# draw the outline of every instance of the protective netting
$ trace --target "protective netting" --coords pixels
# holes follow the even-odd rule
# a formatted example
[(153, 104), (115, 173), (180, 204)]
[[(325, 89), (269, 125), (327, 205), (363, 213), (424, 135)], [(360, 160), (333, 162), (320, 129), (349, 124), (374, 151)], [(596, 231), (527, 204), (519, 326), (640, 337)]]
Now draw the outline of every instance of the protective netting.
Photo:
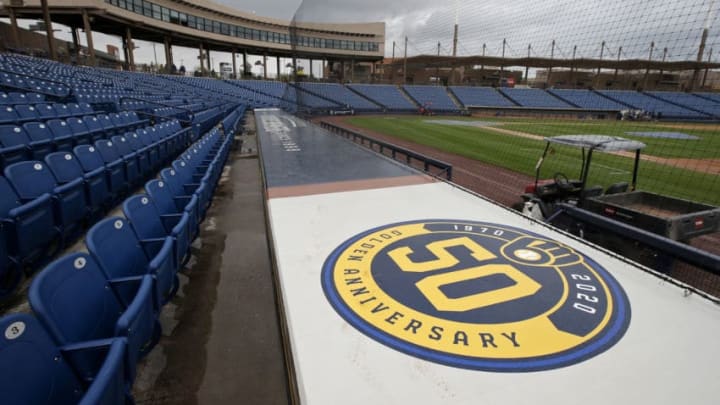
[[(520, 209), (533, 196), (543, 201), (550, 212), (557, 202), (570, 202), (598, 214), (643, 215), (626, 221), (717, 254), (720, 250), (720, 234), (715, 232), (720, 199), (720, 93), (718, 4), (713, 1), (642, 0), (593, 2), (560, 1), (486, 2), (458, 1), (334, 2), (305, 0), (293, 16), (294, 37), (302, 36), (304, 23), (385, 21), (384, 58), (368, 75), (358, 74), (362, 62), (336, 59), (327, 62), (322, 75), (296, 74), (284, 97), (296, 112), (307, 114), (338, 114), (351, 110), (355, 117), (332, 117), (323, 120), (453, 163), (454, 181), (500, 203)], [(608, 238), (609, 232), (585, 224), (582, 234), (593, 241), (715, 294), (720, 292), (718, 277), (671, 259), (644, 244)], [(635, 146), (604, 151), (592, 143), (606, 136), (636, 141)], [(342, 96), (347, 91), (381, 107), (376, 111), (353, 104), (351, 96)], [(579, 145), (545, 140), (562, 135), (578, 135)], [(678, 234), (668, 230), (680, 221), (688, 228)], [(570, 184), (570, 191), (553, 188), (558, 182)], [(304, 46), (293, 42), (294, 49), (301, 54)], [(573, 223), (565, 228), (577, 232)], [(336, 83), (322, 85), (307, 82)]]

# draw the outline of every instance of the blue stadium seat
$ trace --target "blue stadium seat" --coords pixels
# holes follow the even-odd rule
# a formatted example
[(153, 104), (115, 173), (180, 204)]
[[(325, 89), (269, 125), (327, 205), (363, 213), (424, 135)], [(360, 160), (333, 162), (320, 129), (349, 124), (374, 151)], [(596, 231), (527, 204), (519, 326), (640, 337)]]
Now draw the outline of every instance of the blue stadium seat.
[(71, 131), (73, 135), (75, 145), (84, 144), (90, 143), (90, 132), (88, 128), (82, 118), (76, 117), (71, 117), (66, 120), (66, 122)]
[(172, 163), (172, 168), (166, 168), (161, 171), (161, 177), (171, 190), (175, 197), (184, 197), (194, 194), (198, 196), (198, 217), (201, 221), (205, 218), (205, 213), (210, 201), (210, 189), (208, 183), (209, 173), (198, 174), (183, 160), (177, 160)]
[(50, 129), (53, 134), (53, 140), (56, 150), (70, 152), (74, 145), (74, 137), (71, 129), (65, 121), (60, 119), (54, 119), (46, 122), (46, 124)]
[(106, 133), (105, 138), (107, 139), (114, 135), (121, 133), (117, 130), (115, 125), (107, 114), (99, 114), (96, 116), (105, 130)]
[(124, 169), (126, 187), (129, 188), (138, 183), (140, 179), (140, 174), (135, 156), (122, 156), (115, 145), (111, 140), (102, 140), (95, 143), (95, 147), (102, 157), (106, 165), (117, 165), (119, 161)]
[(48, 154), (54, 151), (55, 147), (53, 140), (53, 135), (49, 128), (43, 122), (31, 122), (23, 124), (23, 127), (31, 142), (30, 143), (33, 153), (33, 160), (42, 160)]
[[(149, 275), (120, 280), (108, 279), (94, 258), (86, 253), (75, 253), (63, 257), (53, 262), (34, 278), (29, 291), (29, 301), (33, 311), (54, 339), (64, 346), (81, 343), (123, 337), (127, 342), (127, 351), (126, 362), (129, 384), (134, 380), (137, 361), (151, 350), (159, 340), (161, 328), (157, 318), (158, 310), (153, 278)], [(115, 292), (116, 287), (126, 290), (133, 290), (132, 300), (125, 304), (118, 299)], [(80, 358), (78, 362), (91, 366), (100, 360), (91, 355)]]
[(17, 105), (22, 104), (28, 104), (30, 101), (26, 95), (25, 93), (15, 92), (11, 92), (8, 94), (12, 103)]
[(70, 111), (66, 104), (60, 103), (54, 103), (52, 106), (55, 111), (58, 118), (67, 118), (73, 115), (71, 113)]
[(60, 229), (62, 242), (68, 242), (81, 231), (85, 219), (88, 212), (83, 183), (83, 178), (78, 178), (60, 186), (52, 173), (44, 162), (34, 161), (26, 161), (13, 164), (5, 168), (5, 175), (23, 202), (28, 202), (47, 194), (52, 195), (56, 224)]
[(152, 200), (161, 215), (162, 220), (172, 223), (180, 220), (185, 213), (189, 216), (188, 227), (189, 240), (192, 241), (196, 238), (199, 232), (198, 199), (197, 195), (181, 196), (175, 196), (172, 191), (163, 180), (154, 179), (146, 183), (145, 190)]
[(151, 168), (148, 161), (147, 154), (136, 152), (129, 140), (124, 136), (115, 136), (111, 138), (111, 140), (115, 146), (117, 151), (124, 160), (134, 160), (138, 171), (138, 176), (141, 178), (149, 177)]
[(106, 137), (105, 129), (101, 123), (96, 116), (91, 115), (87, 115), (82, 118), (88, 130), (89, 142), (93, 144), (99, 140), (105, 139)]
[(15, 109), (10, 105), (7, 105), (0, 107), (0, 124), (16, 123), (19, 119), (18, 115)]
[(154, 131), (143, 129), (139, 129), (133, 133), (137, 135), (137, 139), (147, 148), (150, 162), (153, 169), (158, 170), (167, 159), (169, 151), (167, 141), (163, 139)]
[(50, 194), (45, 194), (31, 201), (23, 202), (5, 177), (0, 177), (0, 222), (6, 241), (9, 256), (13, 258), (13, 262), (19, 267), (23, 269), (33, 263), (41, 262), (55, 253), (58, 248), (52, 248), (53, 242), (58, 233), (55, 223), (52, 206), (52, 198)]
[[(0, 329), (3, 333), (0, 337), (0, 389), (4, 405), (49, 404), (87, 404), (122, 405), (132, 403), (132, 398), (127, 392), (124, 376), (125, 372), (124, 363), (126, 344), (124, 339), (114, 339), (69, 347), (58, 347), (48, 333), (35, 318), (27, 314), (11, 314), (0, 319)], [(90, 370), (79, 368), (74, 364), (73, 358), (89, 353), (98, 360), (98, 368)]]
[(40, 119), (40, 114), (33, 105), (15, 105), (15, 109), (20, 121), (27, 121), (36, 120)]
[(57, 118), (57, 113), (50, 104), (38, 104), (34, 106), (38, 113), (39, 119), (44, 120), (54, 119)]
[[(177, 289), (176, 276), (172, 238), (168, 237), (160, 241), (141, 242), (132, 230), (125, 219), (115, 217), (103, 220), (94, 225), (87, 234), (86, 243), (88, 249), (98, 262), (108, 278), (112, 280), (120, 280), (129, 277), (136, 277), (148, 274), (154, 277), (158, 297), (163, 303), (170, 299)], [(132, 290), (123, 289), (118, 291), (122, 301), (127, 304), (131, 302), (134, 295)], [(154, 252), (153, 256), (148, 256), (146, 252)]]
[(66, 184), (71, 182), (78, 178), (82, 178), (91, 218), (96, 218), (103, 212), (110, 207), (112, 199), (108, 185), (104, 169), (101, 167), (86, 173), (78, 160), (73, 154), (65, 152), (56, 152), (46, 156), (45, 161), (59, 184)]
[(128, 132), (124, 136), (132, 150), (137, 154), (141, 169), (142, 172), (148, 174), (152, 171), (156, 171), (158, 162), (156, 150), (152, 146), (146, 146), (141, 140), (137, 132)]
[(95, 112), (91, 105), (90, 104), (81, 102), (80, 104), (79, 102), (79, 107), (81, 112), (86, 115), (89, 114), (94, 114)]
[(32, 151), (30, 148), (31, 141), (24, 129), (16, 125), (2, 125), (0, 128), (0, 168), (8, 166), (15, 163), (30, 159), (32, 155)]
[(74, 148), (74, 153), (86, 173), (94, 172), (97, 170), (104, 170), (107, 182), (113, 201), (118, 201), (121, 197), (128, 189), (128, 185), (126, 181), (124, 163), (119, 160), (106, 165), (101, 155), (95, 147), (91, 145), (80, 145)]
[[(139, 194), (126, 199), (123, 205), (123, 212), (128, 219), (137, 237), (142, 241), (148, 241), (153, 240), (160, 241), (169, 236), (173, 239), (173, 247), (176, 272), (189, 258), (190, 245), (189, 224), (189, 215), (185, 213), (178, 217), (168, 218), (162, 218), (159, 212), (147, 194)], [(151, 254), (153, 252), (145, 252)]]

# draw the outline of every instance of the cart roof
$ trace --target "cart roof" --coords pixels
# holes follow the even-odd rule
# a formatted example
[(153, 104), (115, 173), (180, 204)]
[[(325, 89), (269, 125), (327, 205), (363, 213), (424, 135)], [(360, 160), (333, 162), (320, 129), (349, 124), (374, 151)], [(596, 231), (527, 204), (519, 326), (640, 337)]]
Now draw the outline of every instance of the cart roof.
[(608, 152), (619, 151), (633, 151), (643, 149), (646, 145), (641, 142), (613, 136), (605, 135), (561, 135), (563, 136), (547, 137), (544, 139), (550, 143), (560, 144), (570, 146), (581, 148), (585, 148)]

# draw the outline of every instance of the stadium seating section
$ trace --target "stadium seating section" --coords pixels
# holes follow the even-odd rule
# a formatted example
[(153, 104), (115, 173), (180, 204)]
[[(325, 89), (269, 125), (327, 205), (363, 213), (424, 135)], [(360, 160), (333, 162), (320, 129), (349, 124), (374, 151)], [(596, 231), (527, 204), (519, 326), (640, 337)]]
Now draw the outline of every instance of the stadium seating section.
[(589, 110), (611, 110), (616, 111), (626, 109), (629, 107), (618, 102), (602, 96), (594, 91), (588, 90), (566, 89), (549, 89), (548, 92), (564, 100), (568, 103), (579, 108)]
[[(507, 88), (307, 83), (288, 83), (254, 80), (217, 80), (75, 67), (23, 56), (0, 54), (0, 300), (14, 295), (25, 277), (32, 277), (28, 295), (32, 314), (10, 314), (0, 319), (0, 385), (4, 403), (129, 403), (138, 361), (148, 354), (161, 337), (159, 315), (164, 305), (178, 292), (178, 273), (190, 259), (191, 246), (210, 207), (232, 143), (244, 121), (246, 109), (274, 107), (302, 113), (327, 113), (348, 109), (360, 112), (415, 112), (422, 107), (438, 113), (455, 113), (467, 107), (564, 109), (582, 111), (642, 109), (664, 118), (707, 120), (720, 118), (720, 97), (710, 93), (648, 92)], [(80, 239), (84, 239), (86, 251), (63, 254)], [(123, 216), (107, 216), (120, 210)]]
[(500, 91), (509, 98), (522, 107), (535, 108), (561, 109), (572, 108), (576, 108), (575, 106), (563, 101), (549, 93), (540, 89), (512, 88), (501, 88)]
[(488, 87), (479, 87), (455, 86), (449, 88), (460, 102), (462, 102), (465, 106), (488, 107), (515, 107), (518, 106), (495, 89)]
[(418, 107), (402, 91), (399, 87), (392, 85), (378, 85), (356, 84), (349, 84), (347, 87), (377, 104), (383, 107), (387, 110), (400, 112), (405, 111), (417, 111)]
[(450, 98), (445, 87), (439, 86), (406, 85), (402, 87), (412, 99), (420, 106), (435, 111), (445, 111), (452, 112), (459, 111), (460, 107)]
[[(29, 57), (0, 54), (0, 68), (3, 72), (0, 87), (0, 289), (0, 299), (11, 297), (24, 277), (32, 277), (28, 295), (32, 314), (11, 314), (0, 319), (0, 386), (5, 404), (44, 403), (132, 403), (131, 392), (138, 360), (149, 353), (162, 335), (158, 318), (163, 306), (173, 297), (179, 286), (177, 274), (190, 259), (190, 247), (209, 208), (235, 135), (244, 121), (245, 109), (254, 105), (242, 97), (243, 88), (225, 82), (72, 67)], [(59, 255), (83, 236), (87, 252)], [(118, 206), (124, 216), (105, 217)]]
[(706, 114), (672, 103), (645, 93), (629, 91), (609, 90), (602, 90), (598, 92), (604, 96), (619, 102), (632, 108), (646, 111), (658, 117), (666, 118), (685, 119), (702, 119), (709, 118)]

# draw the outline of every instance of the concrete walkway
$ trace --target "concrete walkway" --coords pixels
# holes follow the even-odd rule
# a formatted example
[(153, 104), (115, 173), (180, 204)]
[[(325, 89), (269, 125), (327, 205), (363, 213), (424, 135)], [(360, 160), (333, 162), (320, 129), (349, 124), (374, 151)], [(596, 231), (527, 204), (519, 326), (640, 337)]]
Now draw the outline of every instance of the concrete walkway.
[[(241, 156), (239, 152), (233, 152), (200, 235), (193, 246), (193, 258), (181, 277), (181, 288), (176, 298), (163, 309), (162, 319), (164, 337), (140, 366), (133, 390), (137, 404), (287, 404), (289, 400), (287, 381), (266, 232), (261, 176), (257, 156)], [(252, 139), (251, 149), (256, 150)]]

